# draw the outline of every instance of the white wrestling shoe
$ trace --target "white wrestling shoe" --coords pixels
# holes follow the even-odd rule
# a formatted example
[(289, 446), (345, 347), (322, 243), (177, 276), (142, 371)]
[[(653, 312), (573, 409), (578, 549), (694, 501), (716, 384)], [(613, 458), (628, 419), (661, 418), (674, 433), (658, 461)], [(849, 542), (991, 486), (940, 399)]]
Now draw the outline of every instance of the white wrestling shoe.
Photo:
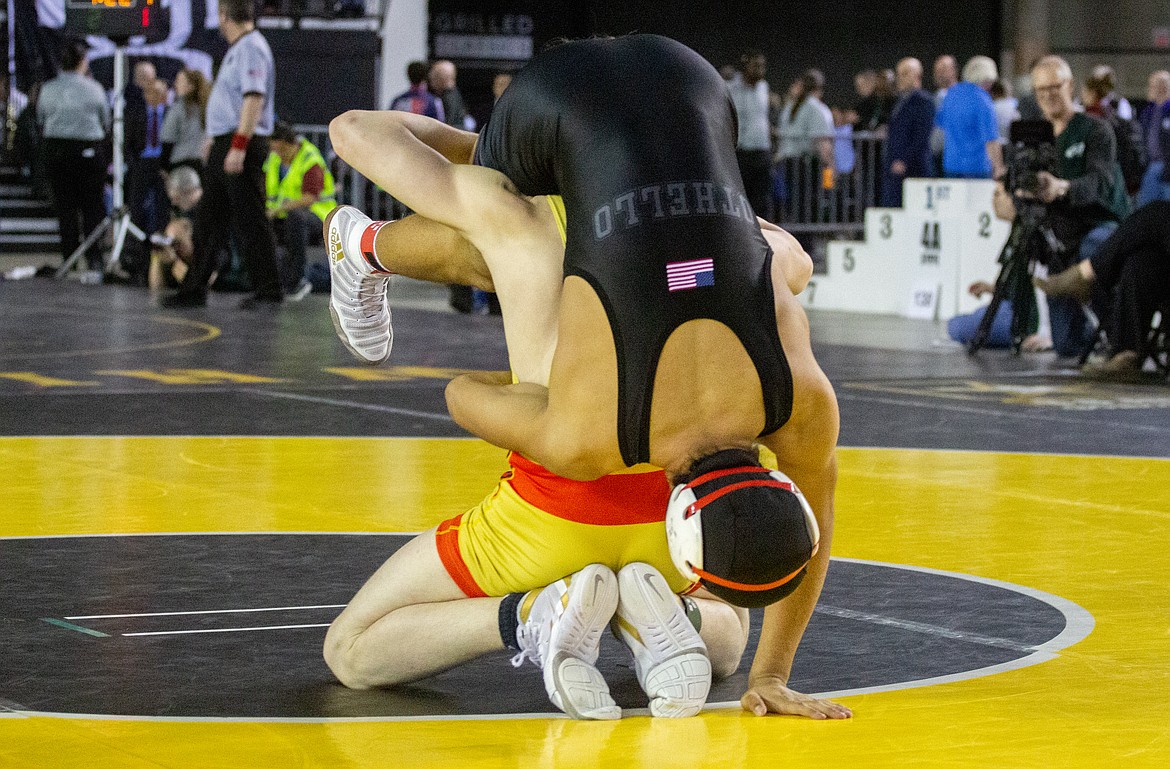
[(362, 235), (372, 220), (351, 206), (340, 206), (330, 214), (325, 233), (331, 273), (330, 313), (338, 336), (349, 351), (362, 361), (372, 364), (381, 363), (389, 357), (393, 339), (391, 316), (386, 297), (387, 286), (391, 273), (384, 271), (371, 254), (367, 258), (361, 247)]
[(635, 562), (624, 566), (618, 574), (619, 604), (612, 625), (614, 632), (633, 652), (638, 681), (649, 697), (651, 714), (660, 717), (689, 717), (699, 713), (706, 701), (711, 685), (712, 671), (705, 644), (687, 615), (680, 600), (671, 590), (660, 572), (648, 564)]
[(611, 569), (598, 564), (592, 564), (574, 574), (526, 596), (521, 604), (517, 637), (521, 650), (511, 661), (518, 668), (526, 657), (542, 668), (546, 691), (554, 705), (574, 719), (615, 720), (621, 718), (621, 711), (610, 695), (608, 685), (594, 666), (598, 658), (601, 635), (616, 610), (618, 601), (618, 581)]

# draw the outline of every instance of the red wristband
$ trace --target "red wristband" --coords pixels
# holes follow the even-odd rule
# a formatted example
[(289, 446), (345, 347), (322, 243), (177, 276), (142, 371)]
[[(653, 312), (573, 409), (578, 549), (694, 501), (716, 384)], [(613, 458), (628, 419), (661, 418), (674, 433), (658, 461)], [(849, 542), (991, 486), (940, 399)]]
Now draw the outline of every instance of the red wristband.
[(232, 135), (231, 149), (236, 150), (246, 150), (250, 140), (250, 137), (237, 133)]

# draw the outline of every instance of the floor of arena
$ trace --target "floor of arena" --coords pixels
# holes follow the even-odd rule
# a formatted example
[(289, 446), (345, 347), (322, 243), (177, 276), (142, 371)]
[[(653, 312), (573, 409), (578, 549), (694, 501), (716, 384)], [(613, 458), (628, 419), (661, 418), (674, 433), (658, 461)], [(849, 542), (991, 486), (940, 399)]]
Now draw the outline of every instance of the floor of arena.
[(236, 309), (236, 297), (214, 295), (206, 310), (164, 313), (140, 290), (35, 280), (0, 284), (0, 650), (0, 762), (1, 766), (234, 767), (278, 766), (535, 767), (807, 765), (1044, 767), (1165, 766), (1170, 762), (1170, 458), (1170, 388), (1161, 382), (1126, 385), (1083, 382), (1045, 355), (1015, 359), (1003, 351), (966, 352), (937, 342), (935, 323), (813, 313), (814, 348), (840, 396), (842, 423), (834, 564), (796, 663), (793, 687), (830, 695), (855, 710), (843, 723), (748, 716), (737, 708), (751, 651), (737, 675), (716, 685), (703, 715), (679, 721), (650, 719), (625, 650), (607, 638), (601, 665), (626, 716), (619, 723), (572, 722), (547, 703), (536, 667), (514, 670), (503, 653), (394, 691), (352, 692), (334, 683), (319, 653), (326, 626), (362, 582), (406, 537), (470, 507), (491, 488), (503, 467), (503, 453), (467, 436), (446, 416), (442, 388), (456, 372), (507, 366), (499, 318), (459, 316), (442, 309), (442, 291), (407, 283), (394, 289), (395, 349), (389, 364), (371, 369), (354, 361), (336, 340), (322, 295), (261, 315)]

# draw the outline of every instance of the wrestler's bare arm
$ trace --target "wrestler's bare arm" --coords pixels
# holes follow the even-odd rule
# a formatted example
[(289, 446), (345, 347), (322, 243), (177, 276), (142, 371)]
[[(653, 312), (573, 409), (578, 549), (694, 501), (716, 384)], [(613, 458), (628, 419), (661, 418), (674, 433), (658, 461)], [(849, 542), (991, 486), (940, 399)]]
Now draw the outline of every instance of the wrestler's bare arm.
[(777, 225), (761, 218), (757, 217), (761, 231), (773, 252), (773, 281), (782, 277), (783, 281), (794, 295), (804, 290), (813, 274), (813, 263), (811, 258), (796, 239), (789, 233)]
[(529, 383), (512, 383), (510, 372), (473, 372), (454, 378), (447, 386), (445, 392), (448, 409), (454, 421), (468, 431), (494, 445), (517, 452), (552, 469), (545, 457), (541, 437), (548, 434), (543, 427), (548, 407), (548, 387)]
[[(783, 333), (794, 374), (794, 408), (792, 417), (785, 427), (760, 441), (776, 454), (778, 465), (800, 488), (812, 507), (820, 529), (820, 545), (800, 586), (786, 599), (767, 607), (755, 658), (749, 676), (749, 689), (742, 699), (743, 708), (761, 715), (767, 712), (797, 714), (817, 718), (841, 718), (850, 716), (849, 710), (826, 700), (818, 700), (793, 691), (787, 686), (796, 652), (820, 595), (829, 563), (834, 523), (834, 496), (837, 474), (835, 451), (839, 429), (839, 412), (832, 386), (814, 360), (808, 345), (807, 321), (802, 310), (789, 298), (790, 305)], [(799, 333), (804, 339), (792, 340)]]

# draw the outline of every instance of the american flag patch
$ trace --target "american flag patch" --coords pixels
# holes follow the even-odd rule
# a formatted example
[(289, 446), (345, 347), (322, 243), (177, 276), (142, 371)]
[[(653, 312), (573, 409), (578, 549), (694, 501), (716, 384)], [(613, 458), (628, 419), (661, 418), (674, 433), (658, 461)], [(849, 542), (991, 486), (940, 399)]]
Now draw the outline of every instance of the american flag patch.
[(666, 270), (669, 291), (676, 291), (714, 285), (714, 274), (713, 259), (708, 258), (681, 262), (667, 263)]

